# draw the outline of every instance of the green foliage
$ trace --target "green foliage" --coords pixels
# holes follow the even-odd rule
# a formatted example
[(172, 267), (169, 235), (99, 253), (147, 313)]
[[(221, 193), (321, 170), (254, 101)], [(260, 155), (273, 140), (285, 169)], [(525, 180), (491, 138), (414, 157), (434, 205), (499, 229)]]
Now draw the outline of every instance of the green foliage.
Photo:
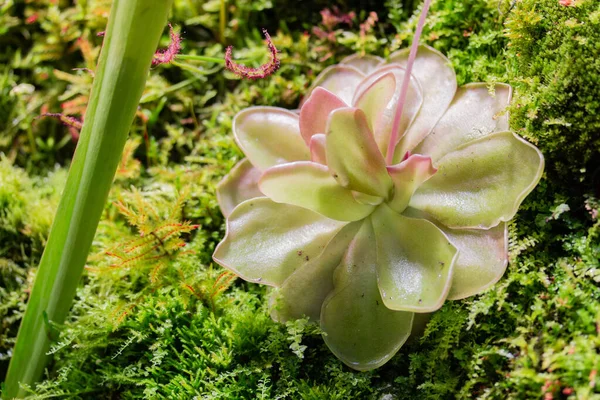
[(24, 170), (12, 166), (8, 160), (0, 155), (0, 375), (5, 376), (9, 352), (14, 345), (14, 341), (27, 297), (25, 290), (31, 286), (34, 267), (38, 264), (47, 236), (66, 176), (66, 170), (50, 171), (46, 177), (29, 177)]
[[(598, 359), (600, 227), (597, 196), (600, 119), (596, 86), (600, 78), (597, 56), (600, 12), (594, 0), (575, 0), (569, 8), (556, 1), (437, 0), (433, 2), (423, 40), (449, 55), (461, 83), (475, 81), (511, 83), (515, 90), (510, 122), (515, 131), (536, 142), (546, 156), (547, 177), (527, 199), (510, 230), (510, 265), (504, 279), (484, 294), (461, 302), (449, 302), (433, 316), (422, 339), (414, 339), (387, 366), (370, 373), (352, 372), (326, 350), (317, 328), (303, 320), (281, 326), (269, 318), (264, 288), (228, 278), (211, 262), (211, 253), (223, 234), (223, 220), (215, 200), (214, 185), (242, 157), (229, 132), (234, 114), (245, 106), (263, 104), (296, 108), (301, 94), (320, 70), (353, 52), (366, 49), (382, 56), (409, 43), (416, 20), (412, 11), (421, 2), (389, 0), (359, 7), (359, 2), (340, 3), (343, 12), (356, 11), (358, 21), (352, 26), (340, 25), (334, 30), (335, 42), (319, 39), (309, 32), (320, 20), (318, 2), (298, 9), (296, 2), (227, 2), (226, 44), (234, 44), (234, 57), (258, 64), (267, 54), (258, 28), (268, 27), (282, 58), (282, 70), (268, 79), (248, 83), (223, 72), (218, 64), (189, 62), (197, 71), (168, 66), (154, 68), (122, 163), (94, 243), (88, 269), (69, 318), (52, 350), (55, 361), (33, 398), (55, 397), (92, 398), (198, 398), (403, 399), (473, 399), (599, 398)], [(101, 1), (78, 2), (75, 6), (40, 1), (21, 6), (0, 6), (0, 19), (12, 21), (0, 27), (0, 41), (8, 68), (0, 71), (0, 151), (7, 155), (0, 166), (0, 378), (3, 374), (31, 281), (65, 175), (65, 168), (53, 169), (56, 162), (64, 165), (74, 149), (68, 129), (51, 120), (33, 120), (43, 103), (53, 112), (68, 101), (74, 113), (89, 89), (89, 76), (73, 67), (91, 67), (72, 35), (52, 36), (67, 21), (98, 50), (100, 41), (95, 34), (105, 28)], [(161, 221), (167, 221), (179, 194), (184, 194), (182, 211), (172, 217), (201, 227), (180, 237), (188, 245), (165, 259), (154, 282), (152, 262), (106, 271), (115, 261), (105, 252), (127, 241), (140, 239), (139, 230), (123, 216), (114, 202), (135, 205), (134, 186), (145, 203), (155, 208)], [(183, 32), (184, 53), (223, 57), (217, 2), (176, 1), (173, 24)], [(367, 41), (361, 41), (359, 26), (373, 9), (380, 16)], [(28, 25), (24, 20), (37, 11), (54, 17)], [(51, 54), (51, 46), (60, 47), (60, 58), (33, 59)], [(24, 43), (16, 38), (24, 30), (30, 34)], [(204, 53), (198, 53), (198, 43), (207, 44)]]
[(600, 99), (598, 95), (597, 84), (600, 73), (600, 61), (598, 57), (600, 38), (600, 5), (597, 1), (580, 0), (567, 7), (552, 1), (539, 2), (527, 1), (519, 3), (506, 22), (506, 35), (511, 43), (506, 56), (520, 73), (515, 81), (516, 93), (512, 109), (512, 124), (519, 128), (522, 135), (537, 143), (544, 151), (549, 162), (548, 172), (558, 179), (564, 180), (567, 185), (575, 185), (586, 180), (589, 186), (600, 183), (598, 151), (600, 144)]

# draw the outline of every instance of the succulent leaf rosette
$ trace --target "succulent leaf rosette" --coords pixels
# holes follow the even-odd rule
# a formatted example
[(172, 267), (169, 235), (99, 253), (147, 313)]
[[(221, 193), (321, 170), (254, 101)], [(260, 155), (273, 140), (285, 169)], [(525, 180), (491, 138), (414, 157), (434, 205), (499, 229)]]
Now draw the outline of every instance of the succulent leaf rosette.
[(271, 305), (273, 319), (285, 321), (307, 316), (320, 323), (326, 344), (338, 358), (357, 371), (380, 367), (394, 355), (410, 335), (415, 313), (428, 313), (439, 309), (446, 299), (461, 299), (481, 292), (499, 280), (507, 267), (507, 243), (506, 222), (513, 218), (521, 202), (537, 184), (543, 172), (543, 156), (536, 147), (509, 131), (506, 109), (511, 97), (510, 85), (474, 83), (457, 88), (455, 73), (446, 57), (431, 47), (419, 46), (410, 77), (404, 85), (409, 49), (392, 54), (387, 61), (375, 56), (352, 56), (323, 71), (309, 90), (298, 113), (275, 107), (250, 107), (234, 117), (233, 134), (246, 156), (223, 180), (217, 188), (218, 201), (227, 220), (227, 234), (214, 253), (214, 261), (248, 281), (273, 286)]

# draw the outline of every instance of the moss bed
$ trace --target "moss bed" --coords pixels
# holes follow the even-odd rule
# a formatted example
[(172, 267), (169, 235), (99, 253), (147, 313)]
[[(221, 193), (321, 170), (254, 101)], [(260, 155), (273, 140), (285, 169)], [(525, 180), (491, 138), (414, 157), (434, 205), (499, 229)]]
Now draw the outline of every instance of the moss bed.
[[(232, 118), (239, 109), (260, 104), (296, 108), (301, 96), (318, 72), (350, 53), (363, 52), (384, 56), (409, 44), (420, 2), (396, 0), (377, 1), (337, 0), (340, 12), (356, 14), (353, 25), (339, 24), (324, 38), (320, 10), (333, 3), (317, 0), (299, 4), (293, 0), (227, 0), (226, 20), (219, 20), (221, 1), (177, 0), (170, 20), (183, 36), (183, 53), (223, 58), (224, 44), (234, 44), (234, 56), (259, 63), (268, 56), (259, 31), (267, 27), (280, 51), (282, 67), (276, 75), (258, 81), (242, 81), (211, 63), (160, 66), (153, 69), (71, 312), (64, 326), (51, 326), (57, 337), (44, 381), (31, 392), (31, 398), (306, 399), (600, 399), (600, 221), (599, 216), (600, 172), (600, 2), (593, 0), (438, 0), (433, 3), (422, 40), (449, 55), (461, 84), (475, 81), (511, 83), (515, 91), (511, 109), (511, 129), (537, 145), (546, 157), (546, 172), (539, 186), (526, 200), (510, 227), (510, 265), (503, 279), (486, 293), (463, 301), (449, 302), (433, 316), (422, 338), (410, 342), (384, 368), (360, 373), (347, 368), (328, 351), (316, 326), (303, 319), (283, 325), (269, 319), (264, 287), (237, 280), (211, 262), (211, 253), (224, 233), (224, 221), (215, 199), (215, 185), (241, 157), (230, 132)], [(43, 112), (59, 112), (80, 117), (92, 83), (90, 73), (73, 68), (94, 68), (111, 0), (7, 2), (0, 5), (0, 325), (0, 383), (4, 377), (20, 321), (76, 142), (71, 131), (53, 119), (37, 118)], [(124, 261), (118, 256), (144, 233), (186, 221), (198, 227), (184, 224), (172, 239), (178, 250), (157, 253), (151, 261), (143, 257)], [(361, 25), (373, 10), (379, 19), (373, 26)]]

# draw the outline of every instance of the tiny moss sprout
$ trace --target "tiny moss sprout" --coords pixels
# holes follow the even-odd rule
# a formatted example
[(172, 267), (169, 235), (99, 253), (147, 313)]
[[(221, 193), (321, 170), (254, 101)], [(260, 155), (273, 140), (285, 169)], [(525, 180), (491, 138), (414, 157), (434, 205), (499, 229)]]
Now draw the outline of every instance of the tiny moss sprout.
[(354, 55), (322, 71), (308, 91), (298, 113), (275, 107), (252, 107), (237, 114), (232, 127), (237, 143), (247, 156), (223, 180), (217, 189), (218, 201), (227, 220), (227, 234), (213, 254), (214, 261), (248, 281), (274, 286), (271, 296), (272, 318), (283, 322), (306, 317), (319, 322), (327, 345), (336, 356), (355, 370), (371, 370), (384, 364), (398, 351), (411, 334), (415, 313), (430, 313), (440, 308), (446, 299), (457, 300), (482, 292), (501, 278), (507, 266), (507, 224), (543, 175), (544, 158), (536, 147), (509, 131), (506, 111), (511, 97), (510, 85), (473, 83), (458, 87), (449, 59), (431, 47), (418, 45), (430, 2), (425, 0), (411, 48), (392, 53), (387, 61), (375, 56)]

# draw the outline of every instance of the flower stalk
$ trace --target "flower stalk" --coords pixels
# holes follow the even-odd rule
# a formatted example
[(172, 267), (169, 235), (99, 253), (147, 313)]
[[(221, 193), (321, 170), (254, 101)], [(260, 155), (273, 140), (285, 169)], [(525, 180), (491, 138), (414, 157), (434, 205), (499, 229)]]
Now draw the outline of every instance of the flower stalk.
[(31, 385), (40, 379), (46, 365), (54, 327), (63, 323), (71, 306), (81, 274), (121, 156), (135, 112), (143, 91), (150, 66), (171, 6), (172, 0), (115, 0), (113, 4), (81, 134), (64, 190), (39, 267), (27, 308), (20, 327), (13, 355), (6, 378), (3, 398), (9, 399), (22, 397), (27, 394), (24, 385)]
[(403, 79), (397, 108), (393, 123), (388, 150), (386, 156), (386, 161), (388, 165), (393, 164), (394, 152), (399, 139), (400, 125), (409, 85), (411, 75), (419, 44), (420, 37), (422, 32), (431, 2), (431, 0), (425, 0), (423, 6), (419, 20), (416, 28), (411, 47), (408, 61), (406, 67), (406, 72)]

